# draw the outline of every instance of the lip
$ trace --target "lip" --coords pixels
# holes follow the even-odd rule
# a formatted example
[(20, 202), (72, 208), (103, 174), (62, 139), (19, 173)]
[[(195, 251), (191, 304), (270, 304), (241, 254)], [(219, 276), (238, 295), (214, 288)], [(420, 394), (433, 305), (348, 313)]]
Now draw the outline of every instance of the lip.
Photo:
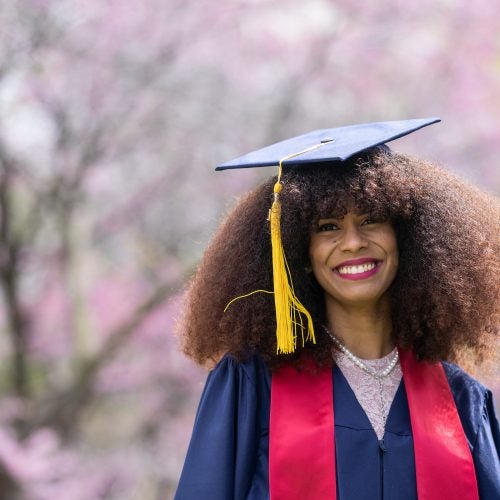
[[(367, 258), (352, 259), (343, 262), (334, 268), (333, 269), (334, 274), (345, 280), (354, 281), (366, 279), (376, 274), (379, 270), (382, 263), (379, 259)], [(374, 268), (361, 273), (353, 274), (342, 274), (338, 272), (338, 267), (361, 265), (367, 263), (376, 263)]]

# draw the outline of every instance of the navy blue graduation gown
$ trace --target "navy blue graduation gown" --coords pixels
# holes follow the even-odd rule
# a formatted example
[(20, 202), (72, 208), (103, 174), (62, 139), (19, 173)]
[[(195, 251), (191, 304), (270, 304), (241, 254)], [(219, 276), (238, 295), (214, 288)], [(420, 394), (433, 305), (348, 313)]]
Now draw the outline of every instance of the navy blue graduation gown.
[[(175, 499), (180, 500), (264, 500), (269, 498), (268, 464), (271, 375), (258, 355), (241, 364), (226, 355), (209, 375), (196, 416), (193, 433)], [(366, 415), (341, 372), (336, 366), (333, 370), (335, 403), (335, 436), (337, 475), (337, 500), (381, 499), (388, 500), (411, 500), (417, 498), (412, 434), (404, 383), (400, 384), (390, 410), (383, 439), (379, 441)], [(455, 365), (444, 363), (444, 367), (473, 457), (481, 500), (498, 500), (500, 496), (500, 466), (499, 462), (500, 432), (490, 392)]]

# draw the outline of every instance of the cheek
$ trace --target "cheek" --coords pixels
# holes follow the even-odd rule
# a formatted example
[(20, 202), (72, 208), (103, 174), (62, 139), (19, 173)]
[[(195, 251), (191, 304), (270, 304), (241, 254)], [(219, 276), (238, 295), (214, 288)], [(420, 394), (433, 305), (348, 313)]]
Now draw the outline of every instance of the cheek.
[(326, 245), (316, 242), (310, 245), (309, 254), (311, 271), (319, 285), (324, 290), (329, 281), (329, 274), (328, 259), (331, 251), (328, 245)]
[(390, 259), (393, 277), (393, 279), (396, 274), (399, 266), (399, 251), (397, 241), (395, 234), (388, 238), (386, 247), (388, 255)]
[(381, 238), (380, 243), (384, 248), (385, 246), (386, 251), (392, 254), (398, 254), (398, 244), (396, 232), (392, 225), (387, 224), (384, 229), (380, 234)]
[(311, 265), (314, 268), (324, 263), (325, 259), (327, 255), (326, 248), (324, 244), (319, 238), (311, 238), (309, 249), (309, 257)]
[(309, 260), (311, 264), (312, 266), (315, 260), (316, 249), (317, 243), (315, 238), (313, 234), (310, 239), (309, 248)]

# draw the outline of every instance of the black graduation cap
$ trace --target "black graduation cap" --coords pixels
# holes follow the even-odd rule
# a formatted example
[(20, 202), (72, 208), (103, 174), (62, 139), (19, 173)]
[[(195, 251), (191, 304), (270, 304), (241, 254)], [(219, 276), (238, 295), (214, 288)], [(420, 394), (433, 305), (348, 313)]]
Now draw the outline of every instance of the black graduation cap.
[[(302, 164), (316, 164), (322, 162), (340, 162), (371, 148), (385, 144), (429, 125), (439, 122), (440, 118), (426, 118), (409, 120), (381, 122), (318, 130), (277, 143), (247, 154), (218, 166), (216, 170), (270, 166), (279, 166), (277, 181), (274, 186), (274, 200), (269, 213), (272, 254), (273, 289), (276, 315), (277, 353), (289, 354), (294, 352), (297, 346), (297, 339), (301, 336), (303, 346), (306, 339), (316, 343), (312, 317), (295, 294), (281, 238), (280, 224), (282, 207), (280, 200), (280, 193), (282, 189), (281, 176), (283, 166)], [(256, 290), (230, 300), (226, 310), (234, 301), (264, 290)]]
[(279, 166), (280, 162), (286, 165), (294, 165), (304, 163), (343, 161), (356, 154), (366, 150), (389, 142), (409, 134), (422, 128), (441, 121), (438, 117), (429, 118), (380, 122), (354, 125), (330, 129), (323, 129), (314, 131), (282, 141), (244, 155), (216, 167), (217, 170), (271, 166)]

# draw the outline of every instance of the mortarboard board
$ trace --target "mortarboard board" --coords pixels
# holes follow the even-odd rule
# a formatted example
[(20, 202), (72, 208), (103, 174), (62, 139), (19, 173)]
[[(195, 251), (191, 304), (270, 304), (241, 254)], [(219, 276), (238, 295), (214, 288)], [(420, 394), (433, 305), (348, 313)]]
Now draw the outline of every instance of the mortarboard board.
[[(269, 215), (271, 230), (272, 262), (273, 266), (273, 282), (277, 327), (277, 352), (286, 354), (295, 352), (298, 329), (302, 336), (302, 344), (304, 344), (304, 331), (307, 331), (307, 340), (315, 341), (312, 317), (295, 295), (281, 239), (280, 221), (281, 217), (281, 204), (278, 196), (282, 189), (281, 179), (282, 167), (286, 165), (313, 164), (328, 162), (338, 164), (359, 153), (402, 137), (427, 126), (439, 122), (439, 118), (430, 118), (370, 123), (330, 129), (322, 129), (279, 142), (239, 157), (216, 167), (216, 170), (275, 166), (279, 168), (277, 181), (274, 187), (274, 200)], [(231, 300), (227, 307), (235, 300), (263, 290), (258, 290)]]
[[(338, 128), (317, 130), (279, 142), (244, 155), (215, 167), (219, 170), (273, 166), (279, 166), (281, 161), (287, 165), (294, 165), (304, 163), (314, 163), (330, 161), (343, 161), (366, 150), (392, 141), (432, 124), (439, 122), (440, 118), (426, 118), (420, 119), (381, 122), (347, 126)], [(292, 156), (287, 160), (283, 159)]]

